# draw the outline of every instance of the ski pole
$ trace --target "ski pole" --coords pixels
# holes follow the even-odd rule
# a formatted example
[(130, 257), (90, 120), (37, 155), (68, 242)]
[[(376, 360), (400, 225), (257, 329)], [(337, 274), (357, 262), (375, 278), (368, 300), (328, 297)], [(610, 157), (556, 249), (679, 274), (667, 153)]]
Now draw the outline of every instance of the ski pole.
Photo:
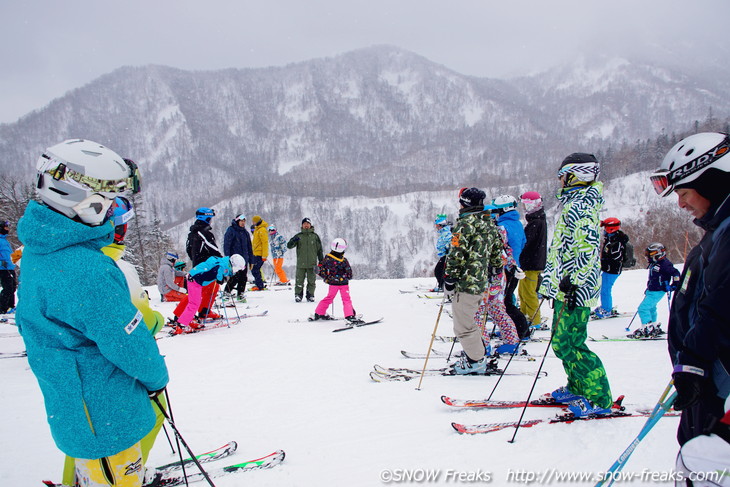
[[(180, 447), (180, 439), (176, 434), (175, 438), (182, 471), (182, 475), (185, 482), (186, 487), (189, 487), (185, 464), (183, 457), (182, 449)], [(174, 418), (174, 417), (167, 389), (165, 389), (164, 392), (166, 400), (166, 405), (168, 413), (169, 411), (170, 418)], [(161, 408), (159, 403), (156, 399), (155, 401), (157, 404), (158, 408)]]
[(163, 423), (162, 425), (164, 433), (165, 433), (168, 443), (171, 448), (173, 456), (176, 452), (176, 451), (173, 445), (165, 424)]
[(626, 328), (625, 331), (630, 331), (631, 327), (632, 324), (636, 317), (638, 313), (638, 308), (637, 310), (633, 316), (629, 324)]
[[(152, 398), (160, 410), (173, 430), (177, 438), (185, 448), (193, 461), (196, 465), (210, 486), (216, 487), (188, 445), (182, 437), (179, 431), (176, 427), (173, 420), (171, 418), (167, 413), (161, 404), (158, 397), (156, 396)], [(168, 407), (169, 405), (169, 396), (168, 398)], [(187, 483), (187, 476), (186, 478), (186, 485)]]
[(597, 483), (595, 487), (600, 487), (604, 485), (611, 486), (616, 479), (617, 473), (621, 471), (627, 462), (629, 458), (638, 445), (665, 413), (670, 409), (676, 398), (677, 394), (675, 391), (668, 399), (667, 396), (673, 387), (673, 381), (670, 381), (660, 398), (654, 409), (637, 436), (629, 445), (613, 464), (605, 473), (602, 480)]
[(507, 363), (503, 369), (501, 374), (500, 374), (498, 379), (493, 388), (487, 399), (487, 401), (491, 400), (491, 398), (502, 379), (505, 373), (511, 362), (518, 350), (518, 346), (515, 349), (510, 356), (510, 357)]
[(566, 307), (566, 303), (563, 303), (556, 320), (553, 321), (550, 339), (549, 340), (531, 388), (516, 427), (512, 438), (508, 443), (514, 443), (516, 435), (519, 429), (536, 384), (539, 377), (547, 355), (549, 350), (550, 350), (556, 327), (559, 326), (564, 311)]
[(435, 338), (439, 323), (446, 300), (446, 294), (445, 291), (439, 310), (434, 328), (424, 363), (423, 369), (421, 373), (420, 379), (416, 390), (420, 390), (423, 379), (427, 365), (431, 352)]

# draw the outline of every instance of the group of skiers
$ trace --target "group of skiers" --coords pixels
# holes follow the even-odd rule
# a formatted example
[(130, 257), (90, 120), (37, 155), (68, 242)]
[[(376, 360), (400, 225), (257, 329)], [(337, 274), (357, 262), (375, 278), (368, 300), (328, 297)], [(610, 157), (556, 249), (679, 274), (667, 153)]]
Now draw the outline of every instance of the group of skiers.
[[(165, 391), (169, 372), (152, 336), (164, 323), (160, 314), (152, 310), (133, 267), (123, 262), (124, 236), (134, 208), (126, 197), (141, 190), (138, 165), (99, 144), (75, 138), (46, 149), (37, 162), (36, 191), (40, 201), (31, 201), (16, 228), (23, 246), (23, 283), (18, 292), (16, 321), (26, 347), (29, 364), (40, 385), (54, 442), (67, 456), (64, 484), (139, 486), (145, 481), (144, 462), (165, 414)], [(522, 235), (517, 230), (516, 199), (501, 196), (485, 207), (485, 193), (477, 188), (463, 188), (458, 195), (460, 210), (443, 263), (443, 289), (453, 302), (454, 330), (465, 351), (453, 367), (458, 375), (485, 370), (487, 351), (479, 325), (480, 305), (488, 307), (493, 296), (500, 296), (505, 310), (501, 327), (506, 345), (520, 336), (507, 304), (518, 280), (521, 310), (531, 323), (539, 323), (539, 298), (553, 301), (552, 348), (564, 366), (568, 383), (549, 395), (577, 416), (609, 414), (613, 400), (603, 363), (586, 345), (588, 319), (602, 289), (599, 209), (603, 203), (599, 161), (589, 153), (573, 153), (564, 159), (557, 172), (561, 187), (557, 195), (562, 207), (549, 248), (540, 195), (530, 191), (520, 196), (529, 224)], [(655, 292), (673, 291), (668, 327), (669, 348), (676, 394), (674, 408), (682, 412), (678, 435), (681, 448), (676, 465), (685, 471), (706, 471), (710, 460), (730, 464), (730, 339), (725, 302), (730, 277), (730, 136), (719, 133), (700, 133), (681, 140), (669, 152), (650, 180), (661, 197), (677, 192), (679, 206), (689, 211), (706, 234), (691, 251), (678, 279), (660, 244), (647, 248), (651, 274), (647, 298), (656, 301)], [(251, 267), (256, 287), (264, 289), (260, 267), (269, 255), (261, 237), (275, 230), (259, 216), (252, 218), (254, 242), (247, 248), (246, 217), (238, 214), (226, 233), (224, 254), (219, 251), (209, 223), (216, 213), (211, 208), (199, 208), (186, 247), (193, 269), (184, 275), (174, 252), (163, 256), (161, 271), (165, 299), (182, 298), (175, 315), (181, 326), (191, 323), (196, 314), (210, 315), (215, 287), (229, 278), (229, 291), (242, 289), (236, 277)], [(314, 314), (322, 319), (337, 294), (341, 295), (346, 316), (356, 319), (347, 284), (353, 275), (344, 253), (348, 243), (336, 238), (327, 257), (309, 219), (303, 219), (300, 232), (289, 240), (286, 248), (298, 248), (295, 299), (313, 301), (315, 265), (330, 287), (327, 297), (319, 303)], [(606, 235), (603, 249), (610, 252), (618, 224), (605, 220)], [(7, 263), (7, 249), (0, 237), (0, 272), (14, 269)], [(656, 320), (648, 302), (645, 319)], [(435, 223), (445, 229), (447, 222), (441, 214)], [(616, 268), (606, 267), (603, 273), (616, 275)], [(6, 236), (10, 225), (6, 221), (0, 234)], [(609, 296), (600, 308), (613, 307)], [(2, 296), (3, 307), (14, 304)], [(615, 277), (607, 276), (608, 290)]]
[[(464, 351), (453, 367), (455, 374), (486, 373), (490, 349), (479, 304), (504, 286), (509, 289), (509, 274), (520, 280), (520, 298), (523, 314), (539, 324), (538, 296), (553, 302), (551, 346), (557, 357), (562, 360), (568, 383), (549, 394), (553, 401), (565, 404), (576, 417), (610, 415), (613, 402), (609, 382), (600, 358), (586, 346), (587, 325), (600, 294), (601, 305), (593, 311), (593, 317), (604, 318), (615, 314), (610, 291), (623, 268), (634, 266), (633, 248), (616, 217), (600, 221), (598, 215), (603, 203), (599, 161), (590, 153), (572, 153), (563, 160), (557, 172), (561, 187), (557, 195), (562, 207), (545, 263), (540, 245), (547, 237), (539, 194), (530, 191), (521, 196), (529, 228), (525, 241), (509, 237), (509, 223), (503, 225), (505, 208), (517, 207), (513, 197), (502, 196), (485, 206), (485, 193), (477, 188), (463, 188), (459, 193), (460, 210), (449, 249), (443, 247), (447, 215), (438, 215), (435, 222), (438, 233), (436, 277), (453, 303), (454, 331)], [(730, 463), (730, 337), (725, 302), (730, 276), (728, 257), (730, 250), (730, 136), (720, 133), (701, 133), (683, 139), (672, 148), (650, 180), (661, 197), (676, 191), (679, 206), (692, 214), (695, 223), (707, 232), (700, 243), (689, 253), (681, 276), (666, 256), (666, 248), (656, 241), (645, 248), (649, 272), (646, 294), (637, 312), (643, 325), (642, 332), (661, 332), (655, 305), (668, 293), (674, 293), (669, 320), (670, 358), (674, 366), (673, 382), (677, 392), (674, 408), (683, 412), (677, 437), (682, 447), (676, 466), (687, 471), (707, 471), (709, 457), (726, 468)], [(509, 345), (513, 328), (499, 309), (488, 309), (501, 333), (503, 342)], [(500, 216), (495, 225), (489, 214)], [(707, 456), (711, 445), (717, 453)], [(437, 272), (445, 266), (443, 279)], [(602, 246), (600, 228), (605, 228)], [(504, 292), (505, 304), (512, 302)]]

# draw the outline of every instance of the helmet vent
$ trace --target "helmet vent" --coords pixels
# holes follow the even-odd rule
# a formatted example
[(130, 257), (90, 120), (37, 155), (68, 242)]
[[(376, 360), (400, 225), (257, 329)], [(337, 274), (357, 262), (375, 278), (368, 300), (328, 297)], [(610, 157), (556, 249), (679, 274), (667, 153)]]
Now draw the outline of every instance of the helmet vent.
[(70, 194), (65, 192), (64, 192), (54, 187), (50, 186), (48, 189), (51, 191), (53, 191), (63, 196), (67, 196)]
[(80, 151), (85, 154), (90, 156), (97, 157), (102, 155), (102, 153), (94, 151), (82, 150)]
[(692, 148), (688, 150), (685, 154), (685, 156), (689, 156), (694, 152), (694, 148)]

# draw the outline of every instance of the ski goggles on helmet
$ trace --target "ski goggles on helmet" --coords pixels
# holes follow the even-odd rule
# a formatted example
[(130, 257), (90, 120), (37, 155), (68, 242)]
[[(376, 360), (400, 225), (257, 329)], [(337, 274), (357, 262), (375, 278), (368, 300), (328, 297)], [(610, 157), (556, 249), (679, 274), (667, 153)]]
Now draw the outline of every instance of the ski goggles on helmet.
[(43, 173), (49, 174), (55, 180), (62, 180), (86, 190), (96, 193), (101, 193), (113, 197), (118, 194), (136, 193), (140, 191), (140, 174), (136, 163), (128, 159), (123, 159), (130, 172), (130, 176), (126, 178), (115, 180), (108, 180), (100, 179), (80, 173), (70, 168), (63, 162), (53, 159), (51, 159), (47, 164)]
[(694, 159), (672, 170), (666, 169), (658, 169), (650, 176), (650, 180), (655, 191), (659, 196), (663, 197), (672, 193), (675, 189), (676, 185), (696, 173), (703, 171), (713, 164), (719, 159), (727, 155), (730, 150), (730, 137), (726, 137), (721, 143)]

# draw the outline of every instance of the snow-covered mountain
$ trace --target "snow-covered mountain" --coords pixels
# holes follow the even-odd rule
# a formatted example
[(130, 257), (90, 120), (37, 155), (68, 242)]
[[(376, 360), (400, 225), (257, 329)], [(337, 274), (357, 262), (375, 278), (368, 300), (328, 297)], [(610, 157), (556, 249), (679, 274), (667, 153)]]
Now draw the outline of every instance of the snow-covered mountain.
[[(381, 213), (400, 200), (406, 207), (443, 206), (456, 188), (469, 185), (484, 187), (491, 196), (507, 192), (518, 184), (552, 193), (555, 167), (566, 154), (576, 151), (597, 152), (638, 140), (688, 129), (693, 121), (730, 114), (730, 84), (711, 72), (687, 72), (620, 59), (584, 60), (537, 75), (508, 80), (486, 79), (464, 76), (410, 52), (388, 46), (377, 46), (333, 57), (273, 68), (191, 72), (161, 66), (123, 67), (69, 93), (12, 124), (0, 125), (0, 171), (30, 177), (42, 149), (70, 137), (83, 137), (103, 143), (142, 166), (146, 210), (180, 234), (189, 224), (194, 208), (204, 205), (219, 209), (218, 225), (225, 226), (235, 213), (259, 214), (281, 225), (296, 227), (304, 215), (372, 242), (408, 227), (409, 222), (384, 219)], [(384, 242), (384, 247), (366, 255), (369, 263), (406, 259), (405, 268), (416, 270), (421, 265), (408, 257), (431, 236), (420, 232), (407, 233), (413, 240)], [(421, 219), (415, 226), (429, 226), (434, 215), (424, 211), (411, 216)]]

